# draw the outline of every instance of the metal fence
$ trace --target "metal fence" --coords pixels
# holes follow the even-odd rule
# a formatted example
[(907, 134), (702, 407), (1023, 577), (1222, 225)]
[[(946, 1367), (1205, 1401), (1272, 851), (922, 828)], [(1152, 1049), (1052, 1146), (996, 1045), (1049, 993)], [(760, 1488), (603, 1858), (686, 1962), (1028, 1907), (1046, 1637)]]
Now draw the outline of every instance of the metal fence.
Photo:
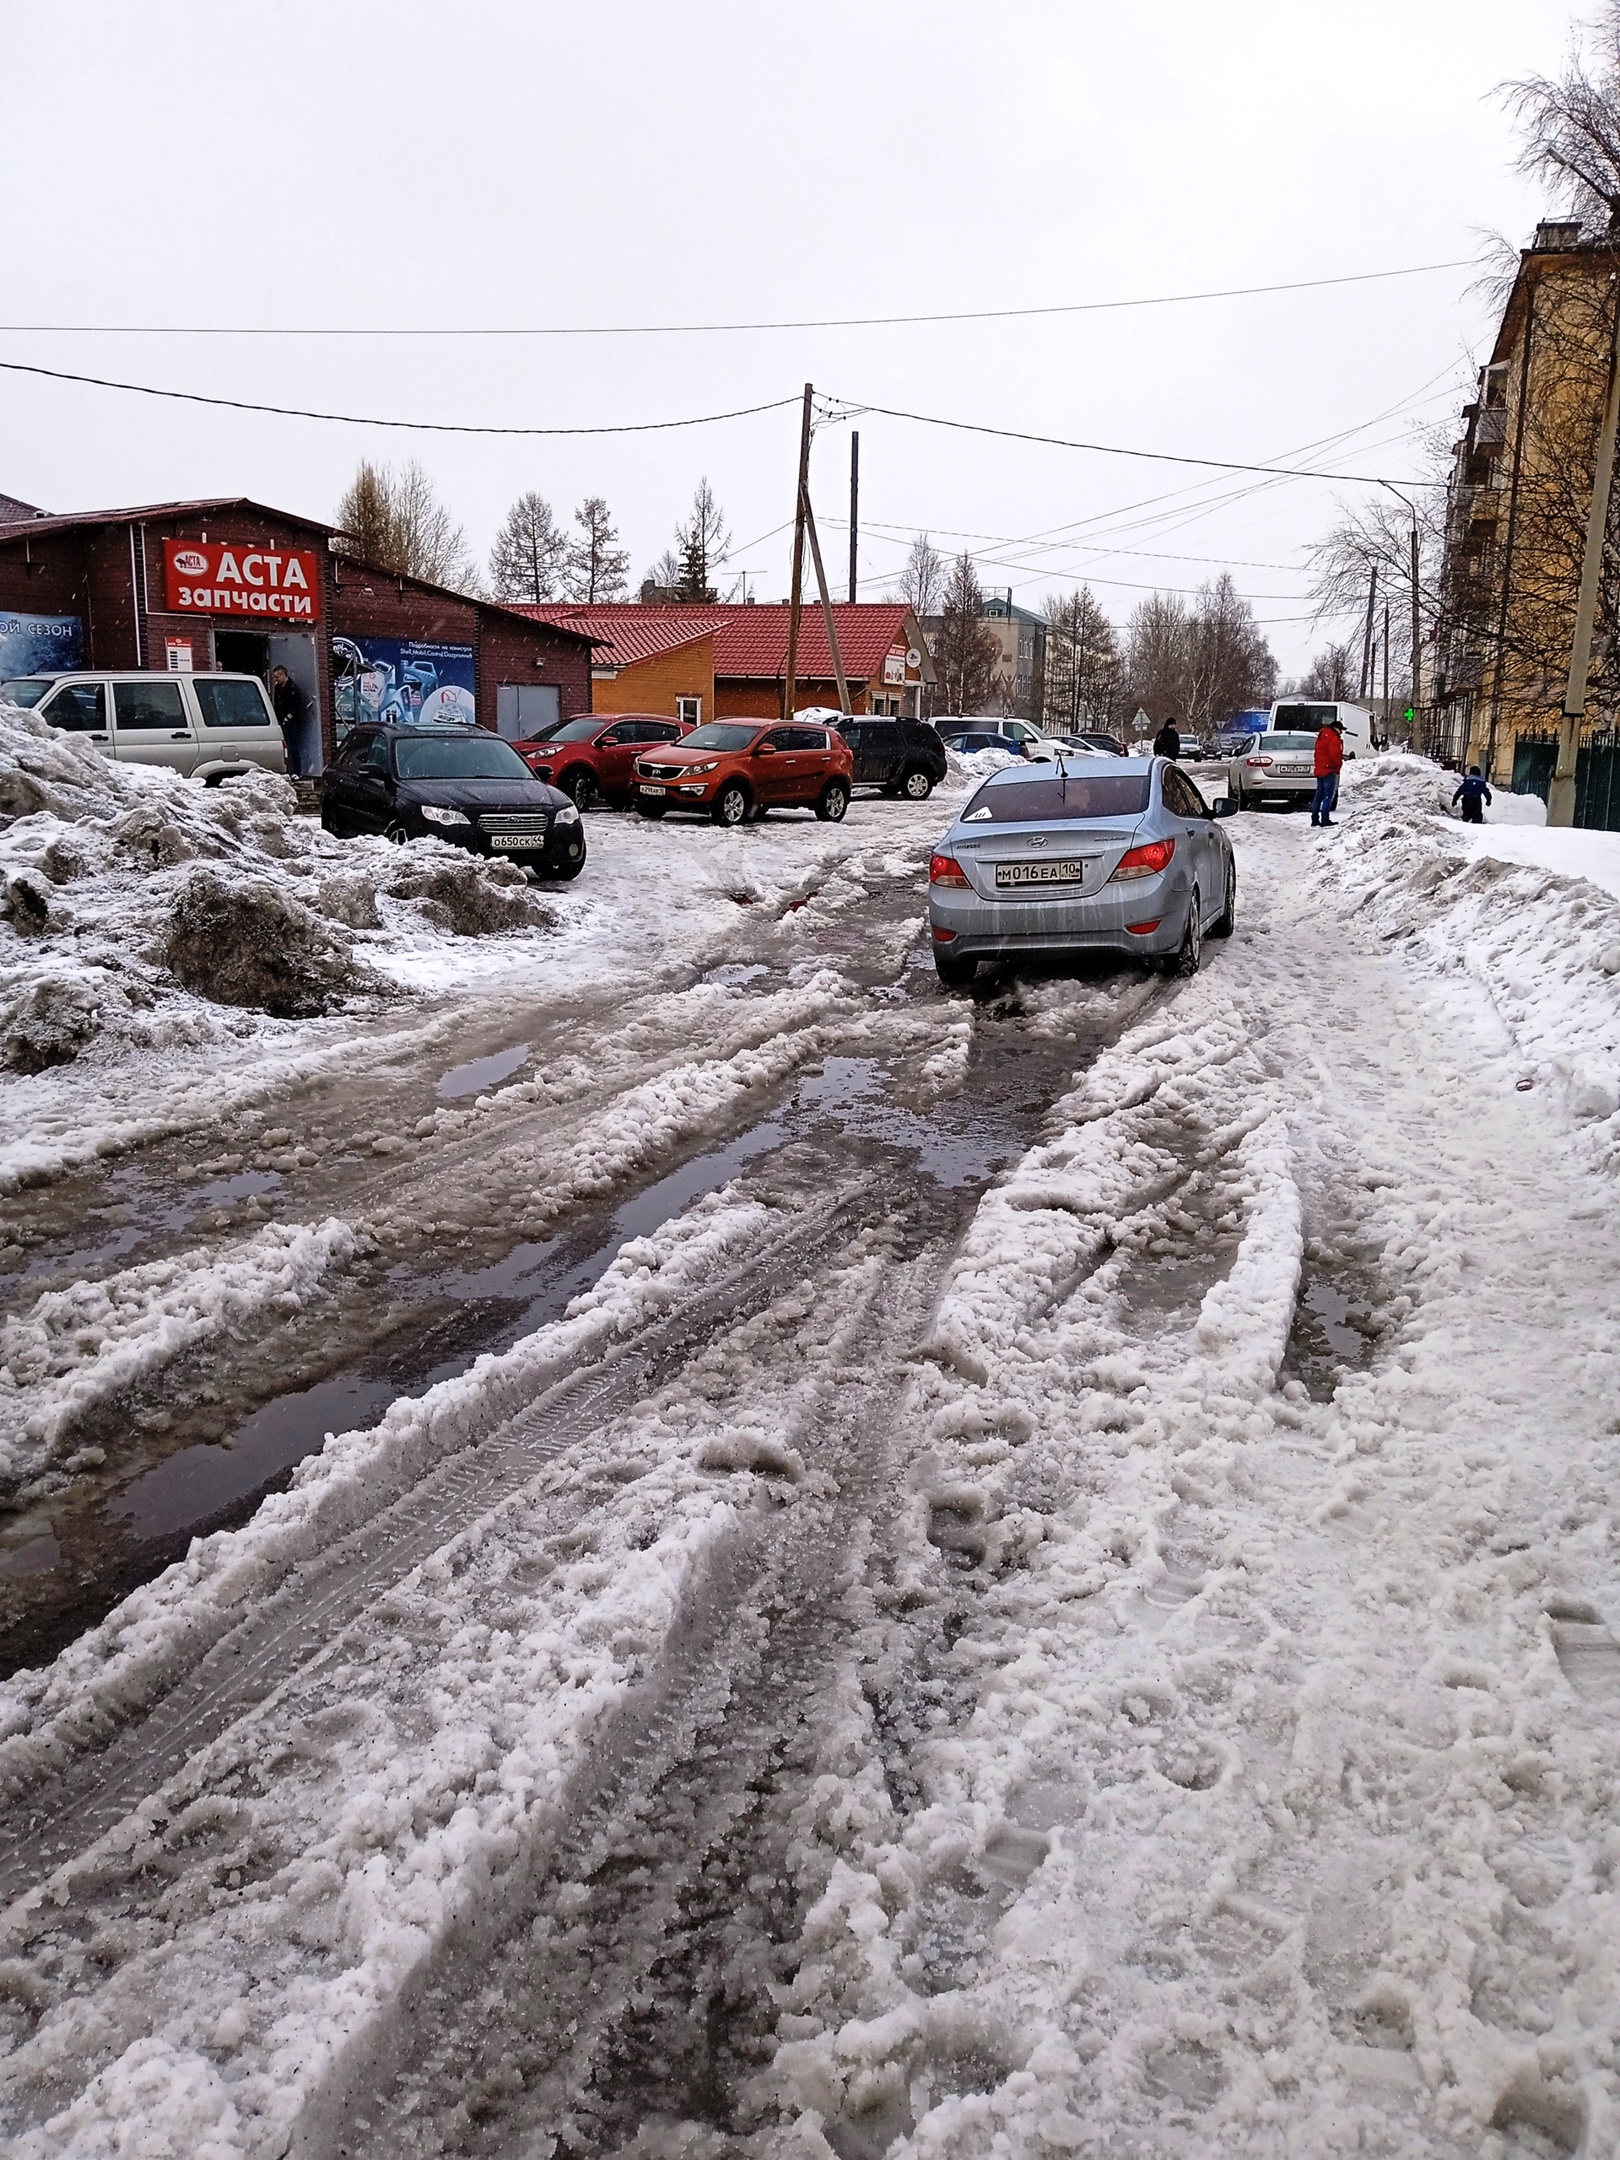
[[(1594, 734), (1580, 745), (1577, 759), (1575, 825), (1583, 829), (1620, 831), (1620, 735), (1611, 730)], [(1520, 733), (1515, 740), (1512, 788), (1515, 793), (1534, 793), (1547, 802), (1556, 765), (1558, 746), (1557, 732)]]

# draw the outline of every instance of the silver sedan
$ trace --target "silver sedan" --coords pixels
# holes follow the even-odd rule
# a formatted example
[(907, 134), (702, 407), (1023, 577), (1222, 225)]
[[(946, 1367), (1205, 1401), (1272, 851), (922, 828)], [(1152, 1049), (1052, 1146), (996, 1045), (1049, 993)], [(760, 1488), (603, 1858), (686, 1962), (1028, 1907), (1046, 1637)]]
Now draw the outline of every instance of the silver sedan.
[(1006, 769), (985, 780), (940, 840), (930, 864), (929, 915), (936, 966), (941, 981), (955, 987), (969, 983), (979, 960), (1103, 951), (1126, 954), (1190, 975), (1199, 966), (1203, 937), (1230, 935), (1235, 920), (1236, 874), (1231, 845), (1216, 821), (1237, 807), (1228, 795), (1212, 810), (1173, 763), (1161, 758), (1087, 758), (1081, 766)]

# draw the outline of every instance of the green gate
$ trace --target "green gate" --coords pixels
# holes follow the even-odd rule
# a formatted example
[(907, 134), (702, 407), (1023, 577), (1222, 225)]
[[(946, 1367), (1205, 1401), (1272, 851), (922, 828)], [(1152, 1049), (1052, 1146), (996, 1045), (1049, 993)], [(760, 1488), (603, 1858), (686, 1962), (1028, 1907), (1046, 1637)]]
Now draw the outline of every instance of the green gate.
[[(1580, 745), (1577, 759), (1575, 825), (1584, 829), (1620, 831), (1620, 738), (1612, 730), (1596, 734)], [(1533, 793), (1547, 802), (1557, 760), (1558, 738), (1555, 732), (1541, 732), (1516, 736), (1511, 790), (1516, 793)]]

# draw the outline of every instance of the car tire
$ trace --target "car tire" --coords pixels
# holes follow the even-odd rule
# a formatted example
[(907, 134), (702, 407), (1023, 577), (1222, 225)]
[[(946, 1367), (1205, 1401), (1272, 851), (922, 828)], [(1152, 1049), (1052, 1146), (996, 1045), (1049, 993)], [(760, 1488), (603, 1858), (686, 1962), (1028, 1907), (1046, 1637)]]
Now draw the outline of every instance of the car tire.
[(1190, 899), (1186, 923), (1179, 949), (1166, 962), (1166, 972), (1173, 978), (1186, 980), (1198, 972), (1201, 961), (1203, 937), (1201, 917), (1201, 897), (1195, 884)]
[(905, 800), (920, 802), (929, 799), (935, 784), (933, 778), (923, 767), (913, 767), (904, 774), (899, 791)]
[(568, 864), (549, 874), (559, 881), (568, 882), (576, 878), (586, 866), (587, 856), (582, 856), (578, 862)]
[(1208, 928), (1205, 935), (1212, 938), (1229, 938), (1235, 930), (1236, 884), (1236, 864), (1229, 861), (1226, 868), (1224, 903), (1221, 915)]
[(934, 957), (937, 976), (942, 986), (948, 989), (966, 988), (972, 981), (977, 969), (977, 959), (973, 957), (954, 957), (936, 948)]
[(637, 815), (649, 821), (659, 821), (666, 815), (667, 805), (660, 803), (649, 803), (638, 800), (635, 806)]
[(751, 805), (748, 790), (740, 781), (731, 781), (724, 785), (717, 796), (711, 813), (715, 822), (725, 827), (734, 828), (744, 823), (748, 817)]
[(828, 781), (815, 806), (816, 817), (823, 822), (840, 822), (844, 818), (849, 802), (848, 786), (841, 780)]
[(408, 845), (412, 837), (402, 821), (396, 818), (390, 821), (383, 831), (383, 838), (391, 844), (398, 846)]
[(592, 807), (596, 796), (594, 778), (587, 769), (567, 774), (559, 784), (562, 790), (574, 803), (582, 815)]

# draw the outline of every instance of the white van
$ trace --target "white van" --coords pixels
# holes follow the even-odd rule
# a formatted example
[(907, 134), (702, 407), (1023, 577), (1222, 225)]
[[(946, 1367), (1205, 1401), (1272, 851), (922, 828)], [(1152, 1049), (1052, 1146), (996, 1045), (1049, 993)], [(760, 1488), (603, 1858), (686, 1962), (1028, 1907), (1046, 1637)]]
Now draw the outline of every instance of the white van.
[(1276, 701), (1270, 710), (1266, 732), (1314, 735), (1325, 722), (1337, 718), (1343, 730), (1343, 745), (1346, 758), (1372, 753), (1375, 728), (1374, 715), (1366, 709), (1344, 701), (1319, 701), (1292, 697)]
[(79, 670), (0, 682), (0, 700), (33, 709), (49, 726), (84, 736), (104, 754), (119, 761), (163, 766), (214, 783), (257, 766), (281, 774), (287, 770), (283, 738), (263, 683), (256, 676), (218, 672), (183, 673)]

